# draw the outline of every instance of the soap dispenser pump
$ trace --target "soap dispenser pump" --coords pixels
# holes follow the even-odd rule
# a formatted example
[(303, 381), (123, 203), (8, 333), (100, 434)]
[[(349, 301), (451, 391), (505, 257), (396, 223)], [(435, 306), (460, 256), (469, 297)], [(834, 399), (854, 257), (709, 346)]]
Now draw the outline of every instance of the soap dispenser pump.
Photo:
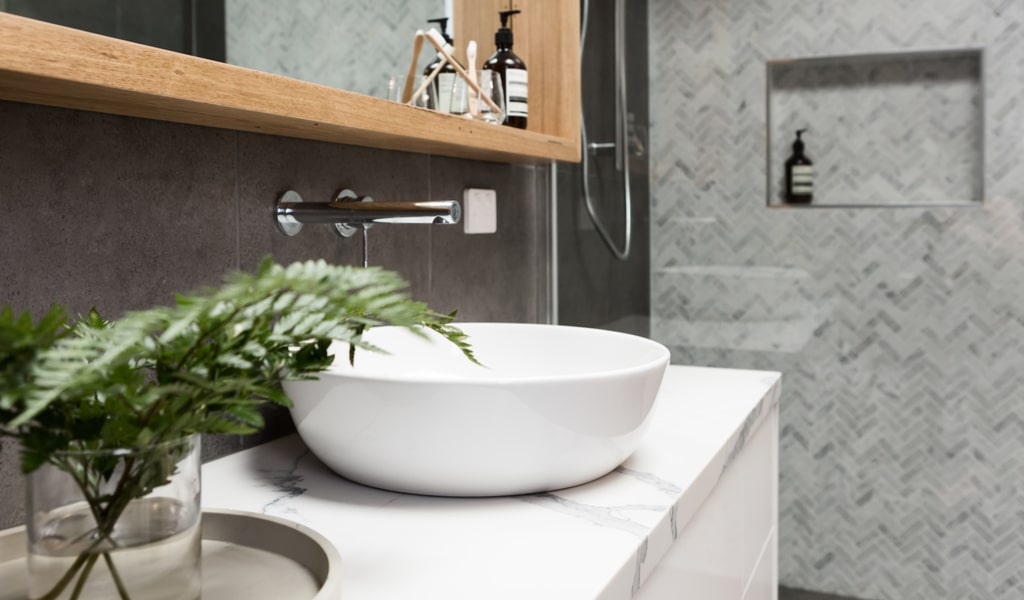
[(483, 70), (492, 70), (499, 73), (505, 94), (507, 116), (504, 124), (526, 130), (528, 114), (528, 80), (526, 64), (512, 51), (514, 39), (512, 29), (508, 27), (510, 17), (522, 12), (518, 10), (499, 11), (501, 26), (496, 33), (495, 38), (496, 51), (483, 65)]
[[(445, 61), (444, 57), (438, 52), (435, 59), (423, 69), (423, 76), (429, 76), (443, 61), (444, 64), (436, 77), (430, 85), (430, 89), (426, 99), (426, 107), (444, 112), (465, 112), (460, 107), (452, 106), (452, 96), (458, 76), (456, 68), (450, 63)], [(452, 55), (454, 42), (447, 32), (447, 25), (450, 18), (436, 18), (426, 21), (430, 23), (437, 23), (445, 43), (444, 50)]]
[(810, 203), (813, 198), (813, 190), (814, 170), (813, 163), (804, 153), (804, 143), (801, 136), (808, 129), (798, 129), (796, 133), (796, 138), (792, 146), (792, 155), (785, 161), (785, 192), (784, 196), (787, 203), (802, 204)]

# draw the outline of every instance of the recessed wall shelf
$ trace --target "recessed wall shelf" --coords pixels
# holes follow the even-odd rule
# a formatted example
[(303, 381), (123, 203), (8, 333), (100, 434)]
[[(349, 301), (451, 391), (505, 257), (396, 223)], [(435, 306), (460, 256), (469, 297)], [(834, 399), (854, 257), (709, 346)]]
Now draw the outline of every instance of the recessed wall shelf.
[[(767, 63), (767, 204), (772, 207), (875, 207), (978, 206), (984, 197), (984, 111), (983, 48), (958, 48), (871, 54), (772, 60)], [(814, 198), (811, 204), (790, 205), (784, 202), (785, 160), (790, 156), (796, 129), (805, 128), (806, 155), (815, 163)]]

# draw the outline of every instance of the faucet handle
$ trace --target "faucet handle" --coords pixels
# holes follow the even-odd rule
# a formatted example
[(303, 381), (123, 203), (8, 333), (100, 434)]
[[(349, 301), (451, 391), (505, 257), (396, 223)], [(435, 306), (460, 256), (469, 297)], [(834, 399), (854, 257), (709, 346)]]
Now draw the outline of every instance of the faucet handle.
[(301, 196), (297, 191), (287, 189), (275, 203), (274, 218), (275, 224), (280, 232), (289, 237), (297, 235), (303, 229), (303, 223), (298, 220), (291, 211), (282, 207), (289, 206), (304, 202)]
[[(372, 227), (372, 223), (362, 223), (361, 227), (345, 222), (332, 223), (332, 229), (335, 233), (343, 238), (347, 238), (351, 237), (360, 230), (365, 231)], [(373, 198), (369, 196), (360, 197), (351, 189), (346, 188), (339, 191), (336, 195), (333, 203), (370, 202), (374, 202)]]

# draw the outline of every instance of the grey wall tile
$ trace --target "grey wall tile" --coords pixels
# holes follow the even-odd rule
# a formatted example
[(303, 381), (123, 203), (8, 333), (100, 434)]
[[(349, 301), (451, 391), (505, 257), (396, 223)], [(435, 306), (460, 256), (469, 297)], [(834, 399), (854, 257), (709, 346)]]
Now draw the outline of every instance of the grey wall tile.
[(112, 318), (124, 310), (173, 301), (173, 293), (218, 282), (221, 273), (237, 266), (233, 172), (235, 163), (233, 134), (225, 131), (4, 102), (0, 104), (0, 128), (6, 136), (0, 148), (0, 177), (5, 217), (0, 223), (0, 278), (0, 302), (39, 312), (53, 302), (66, 304), (76, 313), (95, 307)]
[(461, 202), (464, 188), (496, 189), (497, 199), (497, 232), (493, 234), (464, 234), (464, 224), (431, 229), (432, 270), (430, 304), (440, 311), (459, 310), (459, 319), (466, 321), (537, 321), (541, 310), (537, 301), (537, 288), (543, 260), (543, 233), (538, 226), (538, 219), (544, 210), (535, 195), (535, 167), (494, 164), (472, 164), (454, 159), (431, 157), (431, 197), (437, 199), (456, 199)]
[(12, 440), (3, 438), (0, 442), (0, 530), (25, 523), (25, 489), (20, 468), (19, 446)]

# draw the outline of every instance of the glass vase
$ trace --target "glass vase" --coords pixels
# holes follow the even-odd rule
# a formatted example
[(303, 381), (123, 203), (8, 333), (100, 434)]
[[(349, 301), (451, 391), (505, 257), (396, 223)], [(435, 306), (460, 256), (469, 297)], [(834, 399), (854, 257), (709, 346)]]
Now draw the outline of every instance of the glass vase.
[(200, 598), (201, 583), (200, 572), (201, 531), (199, 435), (195, 435), (138, 449), (111, 449), (55, 452), (51, 461), (29, 474), (27, 481), (27, 516), (29, 588), (31, 599), (191, 600)]

